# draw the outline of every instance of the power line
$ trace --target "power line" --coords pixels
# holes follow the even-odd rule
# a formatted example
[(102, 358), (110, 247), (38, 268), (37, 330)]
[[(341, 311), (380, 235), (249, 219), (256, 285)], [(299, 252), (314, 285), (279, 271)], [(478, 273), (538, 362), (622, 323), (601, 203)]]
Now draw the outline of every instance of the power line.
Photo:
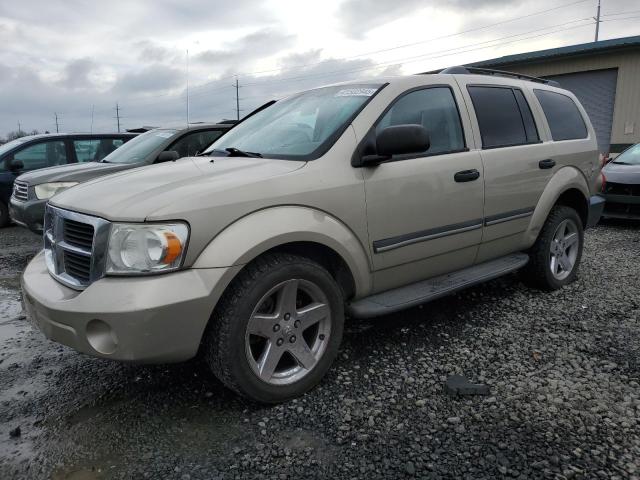
[(634, 10), (630, 11), (622, 12), (607, 14), (602, 14), (603, 17), (615, 16), (622, 15), (631, 14), (640, 13), (640, 10)]

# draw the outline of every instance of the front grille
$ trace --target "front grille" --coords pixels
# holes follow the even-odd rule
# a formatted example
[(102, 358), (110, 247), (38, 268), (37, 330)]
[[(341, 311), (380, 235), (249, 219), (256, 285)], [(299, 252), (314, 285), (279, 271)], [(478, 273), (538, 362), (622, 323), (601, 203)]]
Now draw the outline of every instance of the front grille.
[(93, 243), (94, 229), (93, 225), (88, 224), (68, 219), (64, 219), (64, 225), (63, 229), (64, 233), (64, 239), (67, 243), (84, 248), (91, 249)]
[(607, 182), (605, 185), (604, 191), (603, 193), (612, 195), (635, 196), (640, 196), (640, 184), (627, 184), (611, 182)]
[(22, 201), (27, 201), (29, 196), (28, 194), (29, 188), (27, 183), (22, 181), (15, 181), (13, 189), (13, 195), (15, 199)]
[(63, 251), (64, 261), (64, 266), (65, 272), (83, 282), (88, 283), (91, 277), (91, 257), (84, 256), (70, 251)]
[(610, 214), (615, 215), (640, 217), (640, 204), (629, 204), (610, 202), (606, 202), (604, 210), (604, 214)]
[(77, 213), (47, 205), (45, 214), (44, 237), (45, 256), (49, 273), (60, 282), (72, 288), (81, 290), (103, 276), (104, 268), (104, 259), (110, 223), (97, 217)]

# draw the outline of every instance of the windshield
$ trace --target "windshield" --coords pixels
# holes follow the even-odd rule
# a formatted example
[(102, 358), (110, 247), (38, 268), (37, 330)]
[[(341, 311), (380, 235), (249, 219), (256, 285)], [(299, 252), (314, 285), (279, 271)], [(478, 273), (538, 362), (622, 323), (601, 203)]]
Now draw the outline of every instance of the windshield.
[(161, 129), (155, 129), (140, 135), (130, 140), (105, 157), (102, 161), (106, 163), (129, 164), (139, 163), (145, 161), (150, 153), (151, 153), (159, 147), (169, 141), (177, 132), (177, 130)]
[(11, 141), (2, 145), (0, 145), (0, 156), (5, 153), (9, 151), (15, 147), (32, 139), (34, 138), (30, 136), (25, 136)]
[(617, 164), (640, 165), (640, 143), (631, 147), (626, 150), (612, 161), (612, 163)]
[(225, 156), (243, 151), (261, 155), (266, 158), (275, 158), (299, 160), (310, 160), (323, 154), (337, 139), (359, 111), (382, 85), (359, 84), (319, 88), (302, 93), (282, 100), (246, 119), (210, 146), (204, 153)]

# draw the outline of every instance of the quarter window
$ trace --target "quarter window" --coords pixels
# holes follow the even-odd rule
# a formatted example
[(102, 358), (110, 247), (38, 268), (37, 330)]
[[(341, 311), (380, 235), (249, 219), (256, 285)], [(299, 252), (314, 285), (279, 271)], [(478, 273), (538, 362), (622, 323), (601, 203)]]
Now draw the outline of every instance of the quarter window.
[(219, 130), (212, 130), (208, 131), (199, 131), (187, 134), (177, 141), (170, 147), (166, 150), (172, 150), (177, 151), (180, 157), (194, 156), (198, 153), (204, 152), (223, 132)]
[(457, 106), (451, 90), (447, 87), (434, 87), (411, 92), (398, 99), (382, 118), (376, 127), (376, 134), (388, 126), (407, 124), (418, 124), (424, 126), (430, 134), (430, 148), (421, 154), (429, 155), (460, 151), (465, 148), (463, 132)]
[(63, 165), (67, 163), (66, 147), (64, 141), (50, 141), (36, 144), (27, 147), (14, 154), (14, 159), (23, 163), (25, 170), (33, 170), (52, 166)]
[(479, 124), (483, 148), (493, 148), (520, 145), (538, 142), (539, 138), (531, 111), (521, 91), (507, 87), (479, 86), (470, 86), (468, 88)]
[(584, 120), (573, 100), (569, 97), (565, 95), (550, 91), (537, 89), (533, 91), (541, 105), (548, 122), (553, 140), (556, 141), (587, 138), (588, 134)]

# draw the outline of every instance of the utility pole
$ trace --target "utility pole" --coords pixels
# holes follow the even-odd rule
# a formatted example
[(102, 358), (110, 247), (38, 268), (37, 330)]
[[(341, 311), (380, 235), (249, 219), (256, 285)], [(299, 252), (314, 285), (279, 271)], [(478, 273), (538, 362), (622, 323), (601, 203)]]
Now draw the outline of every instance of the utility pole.
[(94, 120), (94, 109), (95, 105), (92, 104), (91, 113), (91, 122), (90, 133), (92, 133)]
[(18, 133), (22, 132), (21, 131), (21, 124), (19, 120), (18, 120), (17, 124), (18, 128)]
[(59, 133), (59, 127), (58, 116), (57, 112), (54, 112), (56, 128), (56, 133)]
[(117, 130), (119, 134), (120, 132), (120, 111), (118, 102), (116, 102), (116, 106), (115, 108), (116, 112), (117, 126)]
[(237, 120), (241, 119), (240, 118), (239, 96), (239, 84), (237, 76), (236, 78), (235, 84), (236, 96), (236, 106)]
[(596, 22), (595, 37), (595, 42), (597, 42), (599, 38), (599, 25), (601, 22), (601, 0), (598, 0), (597, 12), (597, 16), (595, 17), (594, 18)]

